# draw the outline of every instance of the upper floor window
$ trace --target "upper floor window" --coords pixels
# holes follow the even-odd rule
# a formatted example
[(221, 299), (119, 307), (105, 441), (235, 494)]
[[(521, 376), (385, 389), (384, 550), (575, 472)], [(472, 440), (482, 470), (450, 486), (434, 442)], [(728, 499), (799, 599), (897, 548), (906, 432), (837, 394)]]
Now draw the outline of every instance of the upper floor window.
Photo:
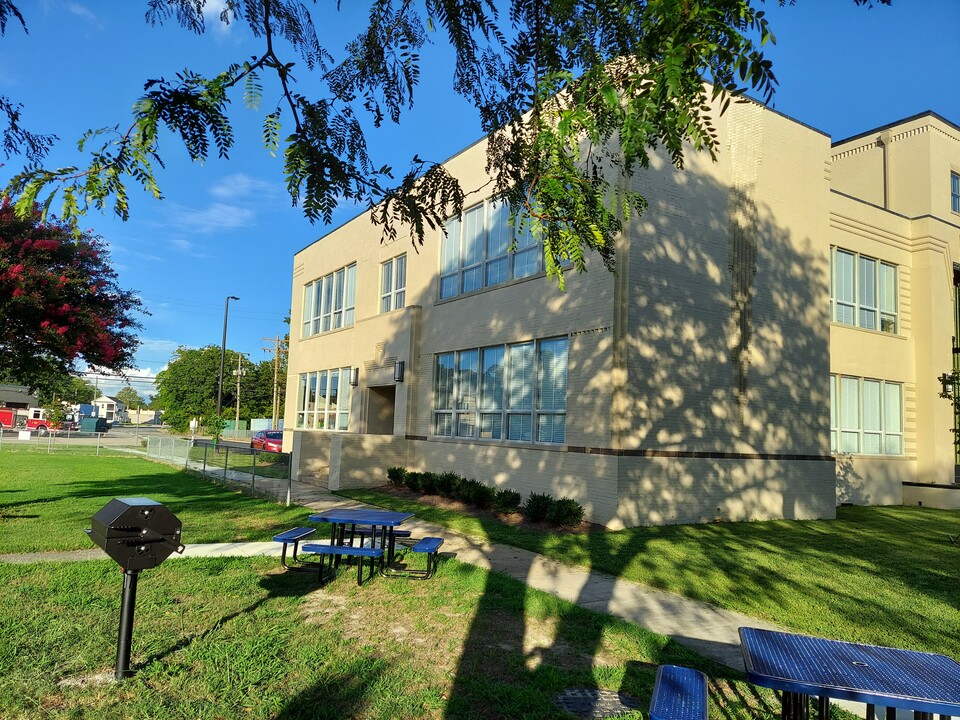
[(356, 264), (354, 263), (307, 284), (304, 290), (302, 338), (354, 324), (356, 273)]
[(349, 383), (351, 367), (333, 369), (299, 374), (296, 428), (327, 430), (347, 430), (349, 425), (349, 415), (351, 395), (351, 387)]
[(902, 384), (848, 376), (830, 375), (831, 424), (831, 452), (898, 455), (903, 455), (902, 388)]
[[(441, 244), (441, 272), (439, 297), (443, 299), (535, 274), (542, 269), (542, 247), (527, 229), (515, 227), (509, 220), (510, 213), (508, 204), (488, 200), (467, 210), (459, 217), (449, 219), (445, 224)], [(515, 241), (514, 252), (508, 252)]]
[(833, 247), (832, 253), (831, 284), (831, 305), (833, 321), (848, 325), (895, 334), (898, 327), (897, 302), (897, 266), (868, 257)]
[(401, 308), (405, 306), (406, 266), (406, 256), (405, 254), (384, 262), (381, 266), (381, 291), (380, 312), (384, 313)]
[(956, 172), (951, 172), (951, 208), (953, 212), (960, 213), (960, 175)]
[(440, 354), (435, 357), (435, 371), (434, 434), (438, 436), (550, 443), (565, 443), (568, 341), (565, 337), (539, 341), (487, 347)]

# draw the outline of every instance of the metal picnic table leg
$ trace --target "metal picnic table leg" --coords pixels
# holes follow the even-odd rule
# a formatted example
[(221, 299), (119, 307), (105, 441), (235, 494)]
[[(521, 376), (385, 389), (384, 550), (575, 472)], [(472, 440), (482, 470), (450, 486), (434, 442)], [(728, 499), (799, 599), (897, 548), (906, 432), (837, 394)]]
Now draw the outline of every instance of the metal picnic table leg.
[(781, 716), (782, 720), (809, 720), (809, 696), (802, 694), (785, 691), (782, 694), (782, 703)]

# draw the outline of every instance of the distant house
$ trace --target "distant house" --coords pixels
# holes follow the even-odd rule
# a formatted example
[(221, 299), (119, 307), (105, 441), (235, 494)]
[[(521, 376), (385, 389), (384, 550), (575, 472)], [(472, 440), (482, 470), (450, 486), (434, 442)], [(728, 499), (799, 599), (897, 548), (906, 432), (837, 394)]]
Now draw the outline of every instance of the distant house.
[(98, 417), (104, 418), (110, 423), (119, 423), (127, 421), (125, 404), (115, 397), (102, 395), (95, 400), (93, 404), (97, 406), (98, 410)]
[(5, 384), (0, 384), (0, 407), (5, 407), (21, 409), (37, 406), (39, 402), (37, 397), (30, 393), (30, 389), (24, 386)]

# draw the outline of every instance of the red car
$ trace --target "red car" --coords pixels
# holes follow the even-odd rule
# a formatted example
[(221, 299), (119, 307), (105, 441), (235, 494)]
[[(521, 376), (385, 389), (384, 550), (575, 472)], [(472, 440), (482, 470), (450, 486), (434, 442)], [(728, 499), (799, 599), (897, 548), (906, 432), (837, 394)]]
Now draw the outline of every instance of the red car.
[(250, 446), (252, 449), (278, 453), (282, 451), (282, 431), (276, 430), (265, 430), (256, 432), (251, 440)]

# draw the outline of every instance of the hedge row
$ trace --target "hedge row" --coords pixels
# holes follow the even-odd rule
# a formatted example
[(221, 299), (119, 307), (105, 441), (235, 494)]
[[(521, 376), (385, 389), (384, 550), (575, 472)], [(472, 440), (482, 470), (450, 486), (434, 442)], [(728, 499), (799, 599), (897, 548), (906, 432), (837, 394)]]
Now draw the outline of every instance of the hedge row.
[(521, 511), (528, 520), (558, 526), (577, 526), (583, 521), (584, 511), (578, 502), (570, 498), (555, 499), (548, 494), (531, 493), (524, 504), (520, 492), (509, 489), (496, 489), (474, 479), (467, 479), (457, 473), (450, 471), (439, 473), (410, 471), (402, 467), (391, 467), (386, 470), (389, 484), (427, 495), (442, 495), (482, 509), (491, 509), (499, 513), (510, 513)]

